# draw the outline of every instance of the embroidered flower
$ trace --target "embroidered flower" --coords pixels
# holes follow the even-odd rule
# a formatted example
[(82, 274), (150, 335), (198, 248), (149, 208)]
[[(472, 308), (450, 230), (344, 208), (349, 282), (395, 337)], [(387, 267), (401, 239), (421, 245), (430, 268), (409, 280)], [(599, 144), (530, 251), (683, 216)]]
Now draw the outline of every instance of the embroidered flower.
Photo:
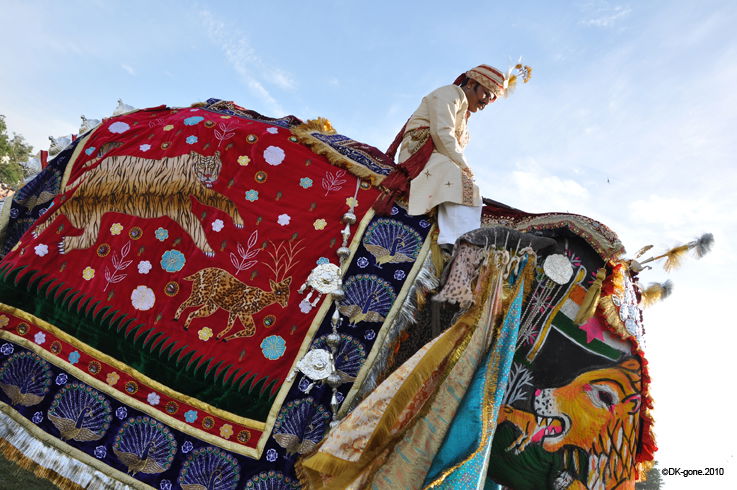
[(165, 131), (171, 131), (174, 127), (174, 126), (170, 124), (163, 127), (164, 132)]
[(65, 373), (61, 373), (56, 376), (55, 380), (55, 384), (59, 386), (65, 385), (68, 381), (68, 377)]
[(147, 144), (143, 144), (139, 146), (139, 150), (143, 152), (145, 152), (151, 149), (151, 145)]
[(123, 228), (121, 224), (117, 222), (110, 226), (110, 231), (112, 235), (118, 235), (122, 232)]
[(257, 201), (259, 197), (258, 192), (257, 190), (251, 189), (245, 193), (245, 199), (251, 202)]
[(423, 228), (427, 228), (432, 224), (428, 221), (423, 219), (419, 221), (419, 225)]
[(130, 129), (130, 125), (124, 122), (118, 121), (117, 121), (113, 123), (108, 127), (109, 132), (116, 134), (120, 134), (125, 132)]
[(278, 220), (277, 221), (279, 225), (284, 226), (288, 225), (291, 221), (291, 217), (287, 214), (282, 214), (278, 216)]
[(115, 413), (117, 418), (120, 420), (122, 420), (127, 417), (127, 411), (126, 407), (121, 406), (117, 408)]
[(38, 424), (42, 422), (44, 417), (43, 416), (43, 412), (39, 411), (35, 412), (31, 420), (36, 424)]
[(393, 206), (390, 211), (391, 215), (395, 215), (399, 213), (399, 209), (395, 206)]
[(172, 484), (170, 480), (165, 479), (160, 481), (160, 490), (171, 490), (172, 488)]
[(83, 269), (82, 274), (83, 279), (88, 281), (95, 277), (95, 269), (89, 266), (88, 266)]
[(10, 321), (8, 317), (5, 315), (0, 315), (0, 328), (2, 328), (8, 325)]
[(111, 386), (113, 386), (119, 381), (120, 377), (118, 373), (116, 372), (112, 372), (107, 374), (106, 379), (106, 383)]
[(211, 328), (207, 327), (204, 327), (198, 331), (198, 338), (203, 341), (207, 341), (213, 336), (213, 332)]
[(264, 150), (263, 155), (265, 160), (269, 165), (276, 166), (280, 165), (283, 161), (285, 157), (285, 151), (279, 147), (275, 146), (269, 146)]
[(88, 155), (88, 156), (93, 154), (96, 149), (97, 148), (93, 146), (91, 147), (90, 147), (85, 150), (85, 154)]
[(311, 303), (307, 299), (303, 299), (299, 304), (299, 308), (302, 313), (306, 314), (310, 312), (313, 307), (312, 307)]
[(237, 161), (240, 166), (248, 166), (250, 162), (250, 157), (246, 155), (242, 155), (238, 157)]
[(275, 360), (281, 357), (286, 352), (286, 341), (281, 337), (277, 335), (274, 335), (264, 338), (260, 345), (263, 355), (270, 360)]
[(220, 219), (217, 219), (212, 222), (211, 227), (213, 231), (218, 232), (222, 230), (224, 226), (224, 222)]
[(226, 439), (228, 439), (232, 436), (233, 432), (233, 428), (232, 425), (228, 424), (224, 424), (219, 430), (220, 436)]
[(303, 177), (302, 179), (301, 177), (299, 184), (302, 188), (306, 189), (310, 188), (313, 184), (313, 180), (311, 178), (307, 177)]
[(402, 280), (406, 277), (406, 273), (402, 270), (396, 270), (393, 276), (395, 280)]
[(79, 362), (81, 356), (79, 352), (75, 350), (76, 351), (71, 352), (68, 357), (69, 362), (73, 365)]
[(37, 332), (34, 336), (34, 342), (39, 345), (43, 345), (46, 341), (46, 337), (44, 332)]
[(154, 306), (155, 300), (155, 295), (153, 290), (147, 286), (139, 285), (132, 292), (130, 297), (132, 306), (139, 311), (148, 311)]
[(99, 459), (102, 459), (106, 457), (107, 453), (106, 447), (104, 446), (97, 446), (94, 451), (94, 455)]
[(137, 268), (139, 273), (142, 274), (148, 274), (152, 268), (152, 264), (147, 260), (143, 260), (138, 263)]
[(193, 446), (192, 442), (188, 440), (183, 443), (181, 449), (182, 453), (186, 454), (190, 452), (193, 448)]
[(200, 116), (193, 116), (191, 117), (185, 118), (183, 121), (184, 125), (189, 126), (193, 126), (204, 120), (204, 117)]
[(368, 266), (369, 264), (369, 260), (365, 257), (362, 256), (357, 259), (356, 264), (357, 264), (359, 268), (364, 268)]
[(278, 454), (276, 450), (272, 448), (271, 448), (267, 450), (266, 455), (266, 460), (270, 462), (275, 462), (278, 458)]
[(36, 255), (41, 257), (45, 256), (48, 252), (48, 246), (45, 244), (39, 244), (34, 247), (34, 250)]
[(184, 417), (187, 422), (189, 423), (193, 423), (197, 420), (198, 416), (198, 412), (195, 410), (188, 410), (188, 411), (184, 413)]
[(14, 352), (14, 348), (12, 344), (6, 343), (1, 346), (0, 347), (0, 353), (1, 353), (6, 356), (11, 354)]
[(359, 206), (358, 200), (351, 196), (351, 197), (346, 198), (345, 202), (348, 207), (354, 207), (354, 208)]
[(168, 235), (168, 230), (161, 227), (160, 227), (155, 230), (155, 238), (160, 241), (162, 241), (162, 242), (168, 238), (169, 234)]
[(364, 335), (364, 337), (365, 339), (370, 341), (374, 339), (376, 336), (376, 335), (374, 330), (367, 330)]
[(320, 257), (316, 262), (318, 266), (319, 265), (330, 263), (330, 261), (328, 258), (324, 257)]
[(313, 226), (315, 230), (323, 230), (327, 225), (327, 221), (321, 218), (314, 221)]
[(157, 393), (153, 392), (152, 392), (147, 395), (147, 401), (150, 405), (155, 406), (159, 404), (160, 402), (160, 397)]
[(162, 256), (161, 261), (161, 267), (166, 271), (171, 273), (180, 271), (184, 266), (186, 262), (184, 254), (176, 249), (166, 251)]
[(187, 144), (193, 144), (198, 142), (198, 140), (197, 136), (191, 135), (190, 134), (185, 140)]
[(266, 131), (267, 132), (271, 134), (276, 134), (278, 133), (278, 129), (277, 128), (272, 126), (272, 127), (267, 128)]

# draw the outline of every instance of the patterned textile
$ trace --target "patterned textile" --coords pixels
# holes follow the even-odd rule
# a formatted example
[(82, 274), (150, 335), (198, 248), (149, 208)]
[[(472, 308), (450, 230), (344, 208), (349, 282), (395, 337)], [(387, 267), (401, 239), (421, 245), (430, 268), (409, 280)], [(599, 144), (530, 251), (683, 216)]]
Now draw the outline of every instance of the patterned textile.
[(5, 228), (0, 247), (0, 257), (4, 257), (33, 223), (44, 213), (60, 190), (62, 179), (67, 165), (80, 140), (76, 140), (53, 158), (47, 166), (27, 184), (14, 194), (9, 212), (8, 221)]
[(480, 365), (459, 409), (459, 413), (453, 421), (442, 446), (438, 452), (425, 480), (425, 485), (429, 488), (483, 488), (489, 461), (490, 448), (496, 427), (496, 421), (506, 390), (519, 327), (524, 290), (524, 279), (520, 279), (515, 296), (507, 311), (494, 346), (488, 353), (484, 362)]
[(297, 291), (315, 265), (338, 260), (334, 252), (341, 244), (342, 216), (353, 205), (358, 222), (352, 227), (351, 260), (345, 271), (337, 365), (346, 382), (338, 392), (339, 402), (352, 385), (384, 324), (391, 321), (426, 253), (430, 223), (395, 206), (389, 217), (377, 218), (368, 209), (379, 193), (349, 171), (335, 166), (303, 145), (285, 128), (300, 121), (272, 120), (233, 105), (221, 108), (214, 102), (209, 107), (148, 109), (109, 119), (74, 147), (54, 201), (0, 264), (0, 409), (19, 420), (36, 437), (120, 482), (166, 489), (202, 485), (217, 477), (221, 488), (297, 487), (292, 468), (296, 457), (321, 440), (330, 420), (331, 388), (300, 376), (287, 378), (297, 360), (311, 347), (324, 347), (333, 304), (302, 296)]

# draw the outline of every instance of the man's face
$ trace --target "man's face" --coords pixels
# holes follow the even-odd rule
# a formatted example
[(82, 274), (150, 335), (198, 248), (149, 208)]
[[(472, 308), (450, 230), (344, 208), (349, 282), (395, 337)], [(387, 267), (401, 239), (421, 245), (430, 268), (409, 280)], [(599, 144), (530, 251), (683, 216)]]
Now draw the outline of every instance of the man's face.
[(474, 81), (475, 85), (468, 91), (466, 93), (468, 100), (468, 110), (473, 113), (479, 110), (483, 110), (488, 104), (494, 102), (497, 96), (477, 82)]

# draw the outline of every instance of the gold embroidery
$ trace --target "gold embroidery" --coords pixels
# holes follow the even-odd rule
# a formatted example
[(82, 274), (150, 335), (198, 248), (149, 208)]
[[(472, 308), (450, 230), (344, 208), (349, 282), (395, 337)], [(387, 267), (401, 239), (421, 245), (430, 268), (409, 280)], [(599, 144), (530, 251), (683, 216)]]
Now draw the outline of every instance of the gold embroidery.
[(403, 137), (403, 143), (407, 145), (407, 149), (411, 155), (412, 154), (416, 153), (426, 142), (430, 137), (430, 131), (429, 127), (421, 127), (406, 131)]

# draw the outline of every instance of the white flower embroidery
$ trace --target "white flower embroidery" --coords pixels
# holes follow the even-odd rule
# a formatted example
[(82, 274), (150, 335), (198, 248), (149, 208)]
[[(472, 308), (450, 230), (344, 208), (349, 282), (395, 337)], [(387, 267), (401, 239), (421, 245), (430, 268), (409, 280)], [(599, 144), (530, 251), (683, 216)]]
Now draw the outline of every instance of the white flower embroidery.
[(224, 222), (220, 219), (217, 219), (213, 221), (212, 226), (211, 224), (212, 228), (215, 232), (218, 232), (222, 230), (224, 226)]
[(138, 263), (137, 267), (140, 274), (148, 274), (148, 273), (152, 268), (152, 264), (147, 260), (143, 260)]
[(276, 166), (281, 164), (285, 158), (285, 154), (284, 150), (279, 147), (275, 146), (269, 146), (264, 150), (263, 155), (266, 162), (271, 165)]
[(147, 144), (143, 144), (139, 146), (139, 150), (144, 152), (148, 151), (151, 147), (151, 145)]
[(152, 289), (142, 285), (140, 285), (134, 289), (131, 294), (131, 303), (134, 308), (141, 311), (145, 311), (149, 310), (154, 306), (155, 300), (155, 295)]
[(34, 336), (34, 342), (39, 345), (43, 345), (44, 344), (46, 340), (46, 335), (42, 332), (37, 332)]
[(284, 226), (288, 225), (290, 223), (291, 217), (287, 214), (282, 214), (278, 216), (278, 220), (277, 221), (279, 225)]
[(130, 126), (126, 123), (119, 121), (117, 121), (110, 125), (108, 129), (111, 133), (118, 134), (124, 133), (125, 132), (130, 129)]
[(275, 127), (270, 127), (266, 129), (266, 133), (267, 132), (271, 134), (276, 134), (278, 133), (278, 129)]
[(48, 246), (45, 244), (40, 244), (34, 247), (35, 254), (42, 257), (45, 256), (48, 252)]
[(160, 402), (160, 397), (157, 393), (153, 392), (152, 392), (147, 395), (147, 400), (150, 405), (155, 406), (159, 404)]

